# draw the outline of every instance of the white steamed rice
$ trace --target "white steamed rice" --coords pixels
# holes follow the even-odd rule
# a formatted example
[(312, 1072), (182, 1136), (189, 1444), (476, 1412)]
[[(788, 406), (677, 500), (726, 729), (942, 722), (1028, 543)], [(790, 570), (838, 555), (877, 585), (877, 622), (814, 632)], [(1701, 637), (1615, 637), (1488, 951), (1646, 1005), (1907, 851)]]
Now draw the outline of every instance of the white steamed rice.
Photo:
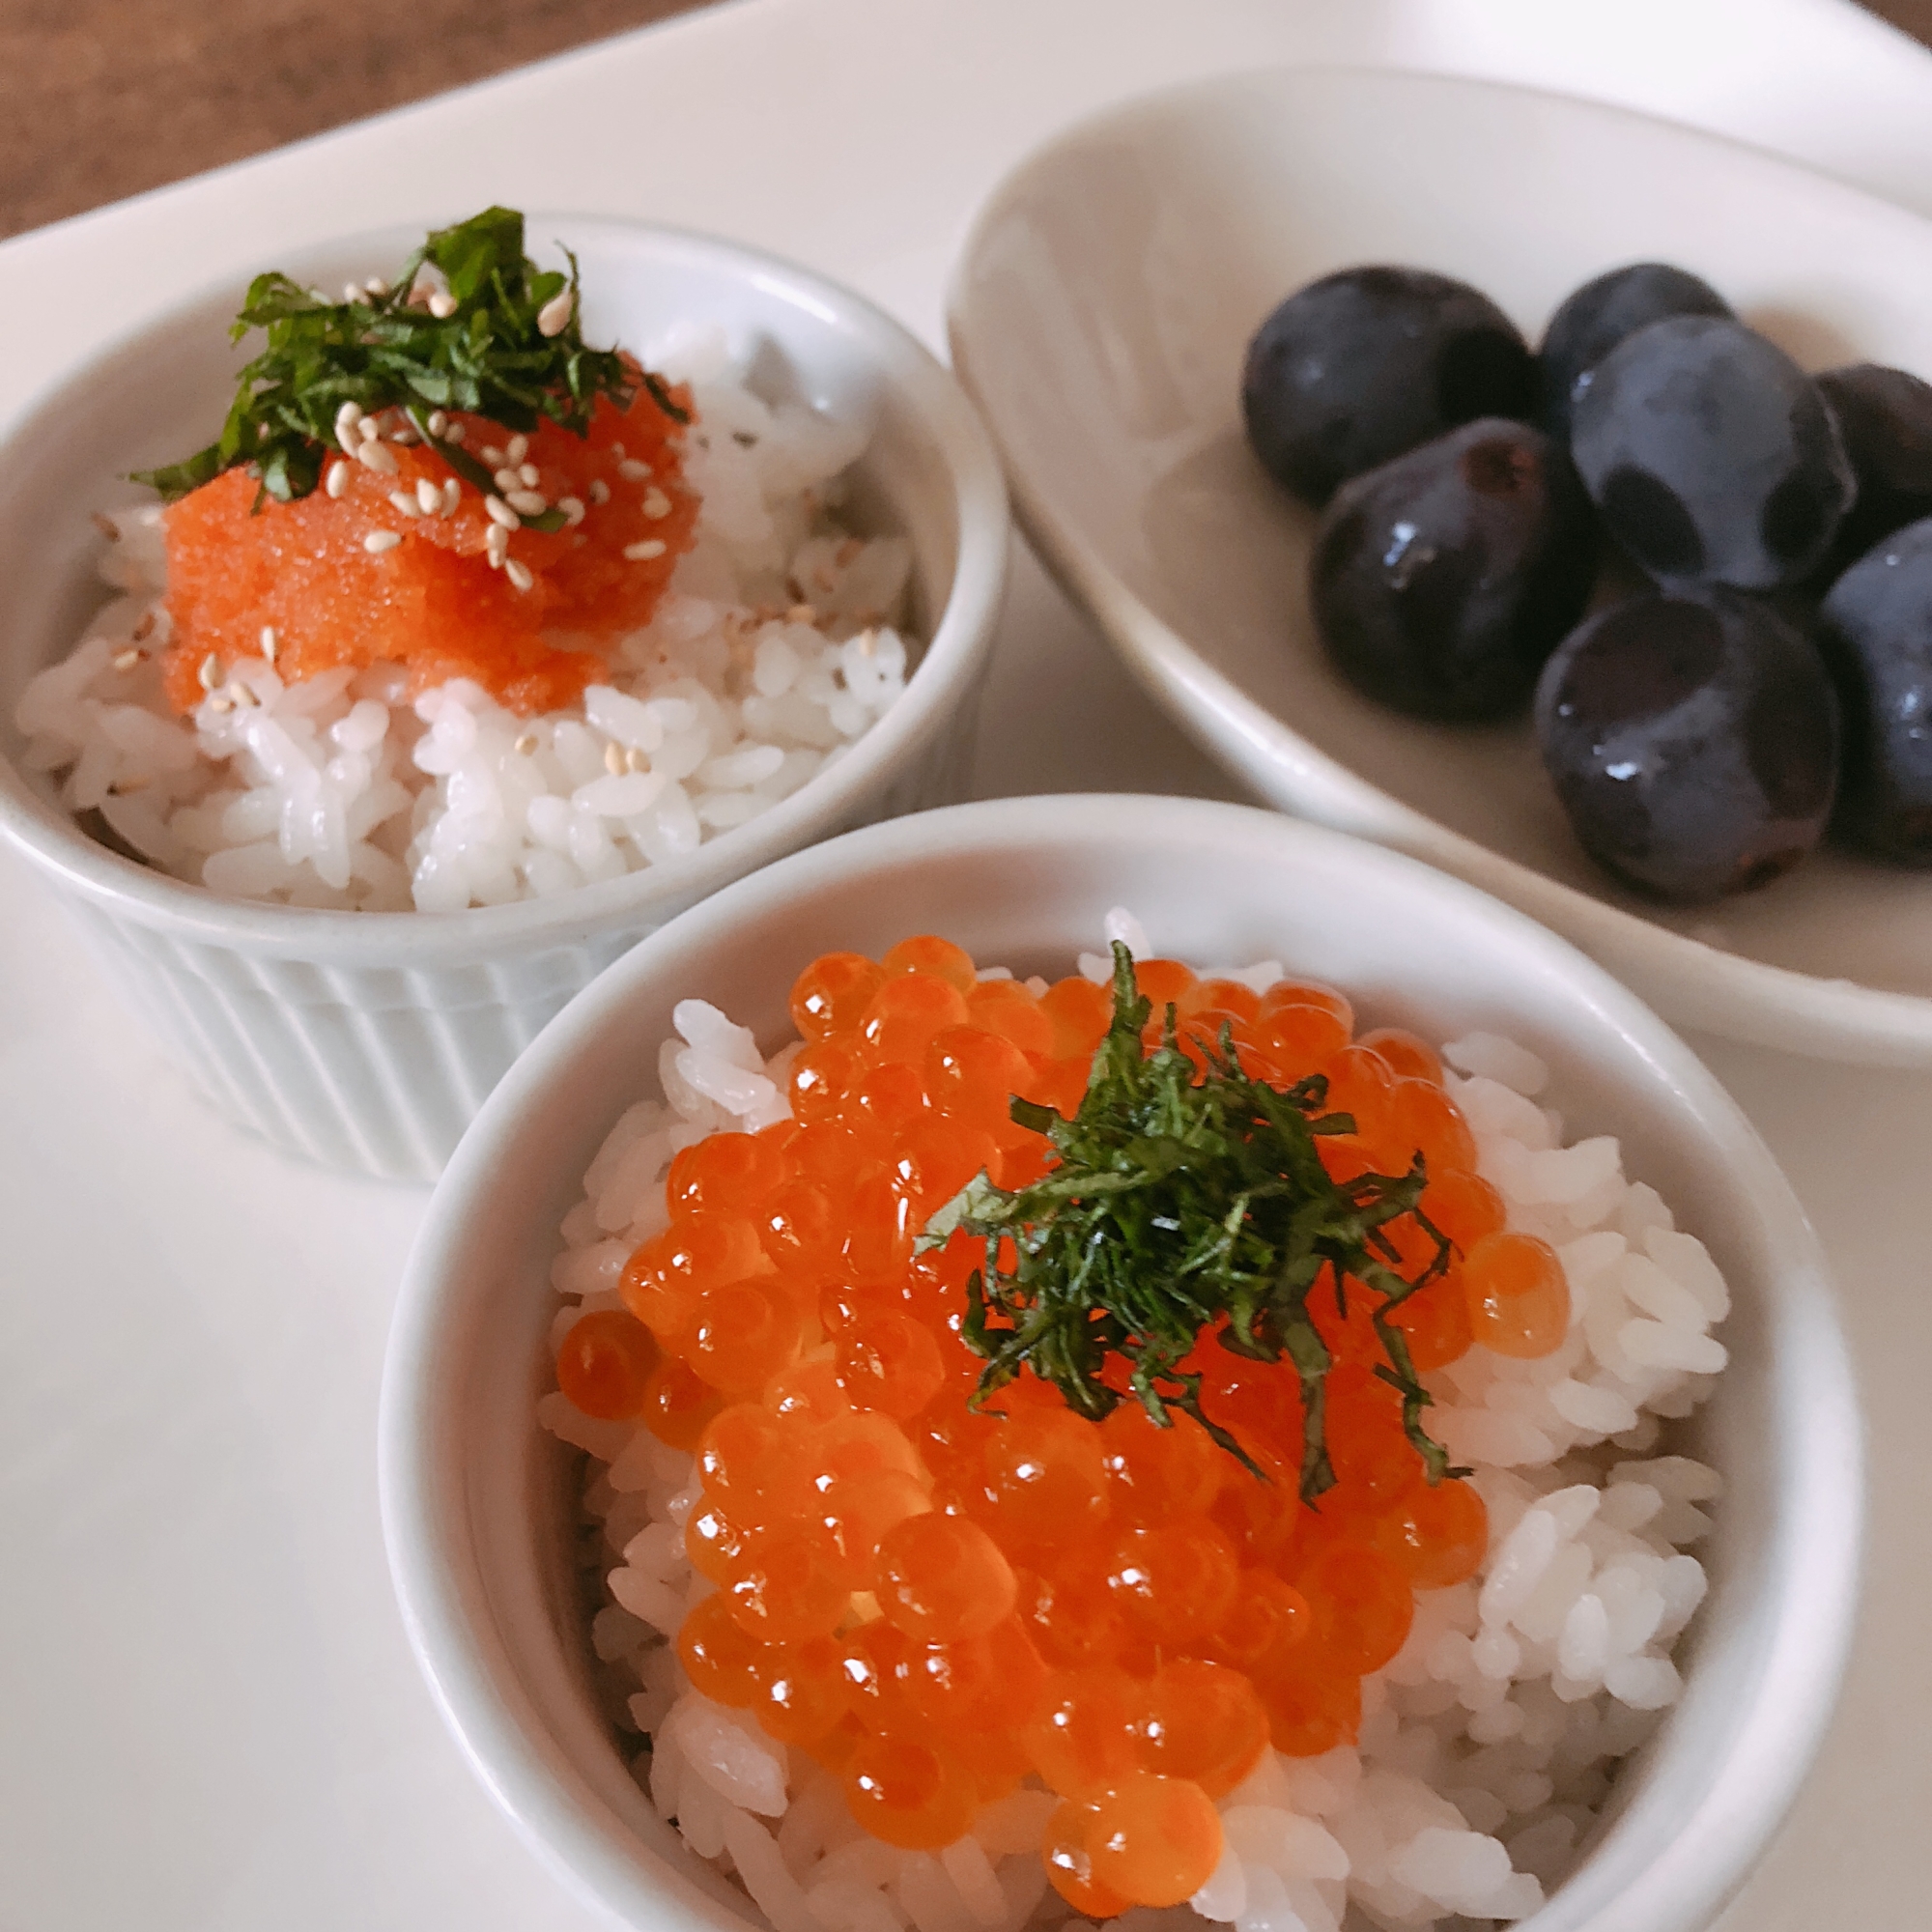
[[(1119, 1932), (1202, 1932), (1203, 1918), (1248, 1932), (1338, 1932), (1339, 1926), (1446, 1927), (1526, 1916), (1572, 1866), (1607, 1793), (1616, 1762), (1643, 1742), (1681, 1689), (1669, 1652), (1706, 1593), (1704, 1568), (1686, 1549), (1707, 1532), (1719, 1475), (1660, 1442), (1663, 1420), (1689, 1415), (1726, 1358), (1710, 1330), (1729, 1307), (1720, 1272), (1650, 1185), (1626, 1179), (1614, 1139), (1565, 1140), (1562, 1118), (1542, 1103), (1548, 1071), (1536, 1056), (1501, 1037), (1475, 1033), (1445, 1047), (1450, 1088), (1477, 1138), (1481, 1173), (1504, 1194), (1511, 1225), (1556, 1247), (1574, 1298), (1569, 1337), (1547, 1358), (1513, 1361), (1480, 1348), (1432, 1375), (1431, 1429), (1468, 1465), (1489, 1511), (1491, 1548), (1472, 1580), (1419, 1595), (1409, 1639), (1388, 1666), (1364, 1681), (1360, 1744), (1303, 1760), (1271, 1751), (1221, 1804), (1227, 1851), (1191, 1906), (1126, 1912)], [(1025, 1788), (981, 1811), (970, 1835), (936, 1854), (904, 1852), (867, 1836), (847, 1815), (837, 1780), (736, 1713), (692, 1690), (671, 1641), (687, 1610), (713, 1588), (687, 1562), (681, 1529), (700, 1492), (691, 1459), (630, 1424), (591, 1420), (554, 1391), (540, 1402), (540, 1420), (589, 1457), (584, 1560), (600, 1590), (590, 1635), (619, 1731), (641, 1739), (635, 1773), (696, 1852), (733, 1872), (779, 1932), (1015, 1932), (1074, 1917), (1048, 1884), (1037, 1847), (1056, 1797)], [(563, 1222), (554, 1344), (586, 1312), (622, 1305), (616, 1280), (632, 1249), (665, 1226), (664, 1177), (673, 1152), (718, 1129), (753, 1129), (785, 1116), (781, 1073), (795, 1046), (765, 1064), (751, 1034), (695, 999), (680, 1004), (659, 1062), (665, 1099), (640, 1101), (619, 1120), (585, 1176), (583, 1198)], [(1229, 974), (1262, 989), (1283, 973), (1272, 960)], [(1108, 935), (1147, 950), (1134, 921), (1117, 912)], [(1088, 953), (1081, 969), (1104, 982), (1110, 960)]]
[(755, 818), (838, 759), (902, 693), (909, 662), (902, 627), (911, 548), (903, 537), (856, 538), (838, 520), (846, 472), (864, 450), (868, 432), (788, 402), (770, 408), (732, 375), (722, 334), (692, 330), (658, 347), (652, 362), (693, 384), (699, 421), (685, 442), (685, 477), (702, 496), (696, 539), (648, 626), (620, 640), (607, 681), (590, 686), (582, 707), (526, 719), (502, 708), (472, 681), (455, 680), (409, 701), (400, 668), (330, 671), (286, 686), (266, 657), (240, 661), (188, 720), (176, 718), (162, 692), (158, 650), (168, 637), (160, 512), (153, 506), (116, 511), (101, 574), (121, 594), (98, 614), (75, 651), (30, 682), (15, 712), (29, 769), (62, 774), (61, 803), (159, 868), (225, 895), (318, 908), (441, 911), (544, 896), (685, 856), (710, 836)]

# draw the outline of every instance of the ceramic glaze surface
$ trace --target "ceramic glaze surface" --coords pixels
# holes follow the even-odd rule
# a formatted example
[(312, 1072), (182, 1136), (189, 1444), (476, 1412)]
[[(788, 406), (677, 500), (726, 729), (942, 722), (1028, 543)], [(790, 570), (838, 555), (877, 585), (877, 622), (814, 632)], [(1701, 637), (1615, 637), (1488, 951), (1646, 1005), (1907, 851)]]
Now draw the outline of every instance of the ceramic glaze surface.
[(1112, 905), (1134, 910), (1157, 953), (1226, 965), (1265, 957), (1349, 989), (1363, 1019), (1446, 1038), (1475, 1027), (1506, 1032), (1548, 1059), (1572, 1128), (1620, 1135), (1630, 1175), (1661, 1178), (1684, 1226), (1707, 1241), (1737, 1297), (1723, 1336), (1732, 1352), (1692, 1437), (1727, 1480), (1717, 1530), (1700, 1548), (1714, 1589), (1688, 1640), (1687, 1695), (1656, 1742), (1618, 1778), (1610, 1826), (1580, 1868), (1530, 1921), (1538, 1932), (1692, 1932), (1735, 1886), (1789, 1804), (1828, 1715), (1851, 1632), (1861, 1508), (1861, 1428), (1817, 1242), (1775, 1163), (1733, 1102), (1659, 1020), (1575, 950), (1486, 895), (1404, 857), (1252, 809), (1171, 798), (1075, 797), (969, 805), (876, 826), (797, 855), (718, 895), (623, 957), (546, 1030), (486, 1104), (437, 1190), (401, 1291), (384, 1390), (380, 1468), (389, 1558), (417, 1659), (474, 1767), (537, 1849), (581, 1892), (636, 1926), (729, 1924), (733, 1898), (652, 1812), (595, 1710), (581, 1668), (582, 1612), (567, 1603), (570, 1462), (533, 1420), (555, 1299), (543, 1284), (583, 1171), (620, 1113), (642, 1096), (679, 999), (707, 998), (754, 1032), (767, 1054), (789, 1035), (785, 1000), (794, 977), (819, 952), (849, 948), (876, 956), (908, 933), (942, 931), (984, 962), (1059, 975), (1097, 940)]
[(1932, 375), (1932, 230), (1921, 217), (1755, 152), (1629, 114), (1520, 90), (1426, 76), (1304, 70), (1215, 79), (1107, 113), (1053, 142), (1016, 169), (983, 210), (955, 277), (951, 315), (956, 365), (994, 427), (1029, 534), (1149, 688), (1232, 772), (1279, 808), (1414, 853), (1482, 885), (1565, 933), (1676, 1019), (1741, 1037), (1847, 1059), (1932, 1064), (1932, 879), (1828, 849), (1769, 889), (1705, 907), (1669, 909), (1623, 892), (1584, 857), (1547, 781), (1528, 722), (1475, 727), (1420, 723), (1374, 704), (1330, 668), (1314, 631), (1304, 586), (1315, 516), (1271, 482), (1246, 446), (1237, 412), (1246, 341), (1277, 301), (1321, 274), (1373, 261), (1419, 266), (1473, 282), (1535, 340), (1562, 297), (1600, 270), (1640, 258), (1675, 261), (1701, 274), (1808, 369), (1872, 359)]
[[(564, 1002), (626, 947), (714, 889), (813, 838), (960, 796), (1004, 579), (1008, 526), (1001, 484), (979, 424), (949, 376), (908, 333), (862, 298), (780, 260), (707, 238), (634, 224), (532, 214), (527, 230), (540, 259), (567, 240), (582, 262), (588, 336), (647, 345), (696, 317), (724, 329), (735, 360), (767, 400), (798, 400), (872, 431), (853, 479), (854, 513), (869, 526), (904, 533), (913, 548), (913, 631), (924, 640), (903, 697), (841, 758), (766, 812), (677, 860), (555, 896), (445, 915), (334, 913), (224, 899), (123, 860), (77, 830), (45, 777), (0, 763), (0, 829), (52, 879), (97, 958), (220, 1112), (288, 1153), (385, 1179), (432, 1179), (490, 1088)], [(0, 575), (10, 591), (0, 621), (0, 750), (19, 754), (13, 711), (27, 677), (71, 649), (100, 590), (89, 514), (126, 473), (192, 446), (224, 411), (242, 355), (226, 338), (240, 291), (226, 287), (137, 329), (42, 402), (8, 440), (0, 469)], [(293, 252), (282, 264), (300, 279), (330, 287), (404, 256), (420, 235), (401, 230)]]

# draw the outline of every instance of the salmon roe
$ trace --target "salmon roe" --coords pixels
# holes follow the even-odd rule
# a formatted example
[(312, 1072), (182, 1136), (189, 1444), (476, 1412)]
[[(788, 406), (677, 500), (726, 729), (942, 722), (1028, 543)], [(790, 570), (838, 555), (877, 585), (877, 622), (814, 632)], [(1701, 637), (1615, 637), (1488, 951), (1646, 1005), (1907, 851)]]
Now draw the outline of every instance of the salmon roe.
[(558, 1386), (580, 1411), (599, 1419), (626, 1419), (639, 1415), (659, 1351), (649, 1330), (624, 1310), (608, 1310), (585, 1315), (569, 1330), (557, 1351)]
[[(460, 480), (452, 512), (401, 513), (394, 498), (416, 502), (419, 484), (446, 500), (451, 469), (426, 445), (382, 441), (395, 473), (331, 453), (324, 470), (344, 472), (338, 495), (324, 487), (295, 501), (257, 503), (259, 483), (243, 467), (228, 470), (168, 507), (164, 519), (172, 640), (164, 667), (170, 701), (185, 714), (206, 696), (200, 673), (210, 656), (223, 665), (260, 656), (264, 630), (274, 632), (276, 672), (290, 682), (336, 668), (405, 666), (412, 694), (462, 676), (473, 679), (510, 709), (526, 714), (574, 705), (606, 668), (604, 649), (648, 621), (681, 554), (694, 543), (699, 499), (682, 479), (681, 426), (642, 385), (627, 412), (601, 397), (583, 438), (545, 418), (525, 440), (537, 492), (554, 505), (569, 497), (587, 506), (582, 518), (554, 532), (525, 526), (510, 533), (507, 568), (492, 567), (487, 535), (494, 526), (481, 491)], [(485, 462), (513, 439), (500, 423), (458, 412), (466, 449)]]
[[(790, 1007), (805, 1044), (788, 1075), (796, 1127), (710, 1137), (677, 1155), (666, 1183), (670, 1225), (629, 1259), (617, 1309), (585, 1317), (563, 1338), (558, 1376), (588, 1414), (639, 1416), (665, 1442), (695, 1450), (703, 1492), (684, 1530), (694, 1567), (718, 1587), (686, 1615), (678, 1649), (693, 1685), (833, 1772), (861, 1826), (897, 1847), (938, 1849), (967, 1832), (978, 1809), (1033, 1776), (1062, 1798), (1041, 1843), (1051, 1882), (1075, 1909), (1098, 1917), (1183, 1902), (1208, 1881), (1223, 1852), (1216, 1805), (1268, 1747), (1312, 1756), (1356, 1737), (1363, 1676), (1388, 1662), (1408, 1634), (1417, 1593), (1472, 1576), (1488, 1541), (1482, 1498), (1463, 1481), (1429, 1486), (1385, 1382), (1364, 1295), (1310, 1300), (1336, 1361), (1325, 1386), (1325, 1434), (1338, 1482), (1312, 1511), (1298, 1500), (1302, 1404), (1295, 1368), (1200, 1349), (1203, 1406), (1271, 1476), (1260, 1482), (1184, 1415), (1159, 1429), (1130, 1399), (1095, 1425), (1026, 1372), (980, 1413), (969, 1406), (982, 1364), (958, 1334), (974, 1243), (912, 1253), (924, 1218), (982, 1168), (1002, 1184), (1046, 1168), (1051, 1144), (1009, 1119), (1014, 1094), (1072, 1111), (1111, 1011), (1104, 987), (981, 980), (956, 945), (919, 934), (876, 960), (831, 952), (799, 975)], [(1402, 1173), (1424, 1152), (1423, 1214), (1453, 1242), (1450, 1259), (1397, 1313), (1419, 1367), (1452, 1361), (1475, 1342), (1517, 1355), (1556, 1348), (1569, 1317), (1561, 1268), (1546, 1245), (1505, 1231), (1501, 1199), (1474, 1174), (1474, 1144), (1425, 1041), (1392, 1028), (1356, 1037), (1349, 1001), (1318, 983), (1286, 980), (1263, 993), (1151, 960), (1141, 981), (1198, 1043), (1230, 1037), (1248, 1070), (1284, 1086), (1321, 1071), (1355, 1131), (1321, 1143), (1331, 1173)], [(1435, 1259), (1435, 1240), (1408, 1216), (1383, 1229), (1411, 1279)]]
[(1506, 1231), (1484, 1235), (1468, 1251), (1461, 1270), (1475, 1338), (1498, 1353), (1520, 1357), (1535, 1357), (1549, 1353), (1561, 1344), (1570, 1320), (1570, 1295), (1560, 1263), (1548, 1244), (1534, 1236)]

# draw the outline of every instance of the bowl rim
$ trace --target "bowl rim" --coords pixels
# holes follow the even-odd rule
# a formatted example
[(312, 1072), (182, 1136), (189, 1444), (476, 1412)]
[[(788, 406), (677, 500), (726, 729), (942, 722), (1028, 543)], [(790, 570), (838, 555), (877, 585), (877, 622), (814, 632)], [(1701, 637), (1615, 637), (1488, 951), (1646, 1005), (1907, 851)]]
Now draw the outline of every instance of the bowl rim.
[(976, 375), (971, 282), (992, 230), (1043, 170), (1064, 155), (1230, 92), (1338, 83), (1464, 96), (1477, 103), (1499, 96), (1540, 101), (1582, 119), (1645, 126), (1695, 146), (1749, 156), (1753, 161), (1926, 228), (1916, 213), (1769, 150), (1648, 112), (1554, 90), (1457, 74), (1340, 64), (1310, 64), (1235, 71), (1177, 84), (1113, 104), (1061, 129), (1012, 165), (977, 208), (956, 259), (945, 300), (952, 365), (981, 412), (1005, 467), (1016, 523), (1063, 590), (1092, 617), (1145, 689), (1214, 760), (1276, 808), (1422, 859), (1480, 887), (1564, 934), (1654, 1000), (1670, 1020), (1742, 1041), (1857, 1064), (1932, 1066), (1932, 997), (1897, 992), (1729, 953), (1555, 878), (1466, 837), (1370, 782), (1245, 692), (1126, 587), (1098, 548), (1081, 537), (1011, 453), (997, 411)]
[[(548, 225), (560, 240), (643, 250), (665, 261), (726, 270), (764, 288), (855, 341), (881, 383), (908, 406), (936, 442), (952, 483), (956, 554), (952, 586), (902, 696), (833, 766), (745, 825), (725, 829), (683, 858), (548, 897), (444, 913), (326, 910), (226, 897), (133, 862), (98, 843), (28, 785), (12, 757), (0, 756), (0, 835), (61, 886), (120, 918), (262, 957), (326, 960), (361, 967), (450, 965), (578, 940), (598, 930), (639, 921), (839, 828), (872, 785), (890, 782), (904, 746), (946, 729), (944, 720), (989, 646), (1004, 596), (1011, 522), (1003, 473), (980, 414), (946, 365), (897, 320), (863, 295), (786, 258), (729, 239), (668, 224), (539, 210), (525, 213), (526, 232)], [(228, 273), (144, 314), (41, 388), (0, 430), (0, 463), (20, 439), (59, 414), (101, 365), (139, 354), (144, 344), (225, 301), (231, 307), (247, 276)], [(396, 224), (320, 239), (284, 251), (288, 272), (354, 251), (413, 247), (423, 229)]]
[[(379, 1410), (379, 1489), (386, 1553), (406, 1634), (441, 1716), (470, 1766), (542, 1860), (578, 1892), (621, 1915), (664, 1908), (667, 1890), (716, 1926), (729, 1922), (675, 1870), (644, 1875), (636, 1839), (553, 1747), (491, 1617), (462, 1484), (439, 1446), (453, 1378), (438, 1370), (444, 1330), (461, 1330), (472, 1289), (456, 1264), (475, 1205), (494, 1191), (497, 1170), (515, 1158), (524, 1116), (565, 1086), (601, 1034), (662, 968), (726, 944), (741, 918), (775, 914), (887, 864), (1017, 851), (1037, 840), (1039, 799), (980, 801), (883, 822), (806, 849), (716, 894), (625, 953), (553, 1020), (484, 1104), (435, 1189), (397, 1292)], [(1780, 1169), (1734, 1099), (1660, 1017), (1570, 943), (1481, 890), (1401, 853), (1260, 809), (1209, 801), (1105, 794), (1053, 797), (1054, 840), (1116, 846), (1125, 838), (1217, 837), (1244, 840), (1258, 860), (1338, 859), (1460, 908), (1562, 980), (1619, 1034), (1634, 1059), (1719, 1147), (1736, 1198), (1777, 1233), (1776, 1261), (1758, 1281), (1782, 1393), (1797, 1396), (1779, 1446), (1775, 1569), (1768, 1569), (1755, 1647), (1777, 1690), (1742, 1722), (1723, 1764), (1748, 1766), (1750, 1789), (1703, 1807), (1694, 1859), (1679, 1844), (1670, 1912), (1645, 1923), (1655, 1932), (1699, 1927), (1742, 1883), (1793, 1802), (1829, 1724), (1850, 1651), (1859, 1598), (1864, 1508), (1862, 1418), (1821, 1245)], [(1532, 1921), (1544, 1932), (1624, 1923), (1544, 1909)]]

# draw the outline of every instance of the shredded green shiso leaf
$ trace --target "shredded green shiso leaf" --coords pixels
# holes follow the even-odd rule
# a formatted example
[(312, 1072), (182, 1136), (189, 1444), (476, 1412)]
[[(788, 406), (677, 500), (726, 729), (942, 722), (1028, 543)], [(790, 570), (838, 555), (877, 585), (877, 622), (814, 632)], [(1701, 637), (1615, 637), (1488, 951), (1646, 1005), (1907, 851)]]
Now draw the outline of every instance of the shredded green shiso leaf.
[[(969, 1278), (963, 1339), (987, 1361), (972, 1402), (977, 1409), (1026, 1369), (1056, 1387), (1073, 1411), (1098, 1421), (1124, 1398), (1103, 1376), (1115, 1360), (1126, 1366), (1128, 1386), (1154, 1424), (1173, 1427), (1173, 1411), (1191, 1417), (1258, 1477), (1265, 1475), (1233, 1435), (1202, 1409), (1200, 1374), (1180, 1369), (1206, 1332), (1234, 1354), (1269, 1362), (1291, 1358), (1304, 1402), (1299, 1494), (1311, 1503), (1336, 1482), (1325, 1442), (1322, 1391), (1332, 1358), (1308, 1310), (1325, 1269), (1343, 1316), (1351, 1280), (1375, 1299), (1369, 1314), (1385, 1357), (1375, 1372), (1401, 1394), (1405, 1429), (1432, 1484), (1460, 1474), (1421, 1422), (1432, 1398), (1417, 1378), (1394, 1310), (1447, 1268), (1451, 1244), (1419, 1210), (1427, 1171), (1419, 1151), (1406, 1174), (1331, 1180), (1319, 1156), (1317, 1137), (1354, 1131), (1352, 1116), (1325, 1112), (1326, 1079), (1315, 1074), (1284, 1092), (1245, 1075), (1225, 1026), (1217, 1048), (1206, 1048), (1206, 1078), (1178, 1044), (1175, 1008), (1167, 1007), (1162, 1043), (1150, 1054), (1142, 1042), (1151, 1005), (1137, 989), (1130, 952), (1114, 944), (1113, 1016), (1074, 1118), (1015, 1097), (1012, 1120), (1051, 1138), (1059, 1163), (1037, 1183), (1006, 1192), (980, 1175), (929, 1218), (919, 1246), (936, 1248), (959, 1229), (985, 1242), (985, 1264)], [(1395, 1271), (1400, 1259), (1381, 1228), (1408, 1213), (1438, 1243), (1435, 1255), (1410, 1281)], [(998, 1264), (1004, 1238), (1017, 1256), (1011, 1273)]]
[[(578, 265), (566, 249), (570, 273), (540, 270), (524, 254), (524, 215), (494, 206), (464, 222), (430, 234), (384, 292), (333, 304), (279, 271), (256, 276), (230, 334), (238, 342), (252, 329), (266, 330), (267, 346), (243, 370), (219, 439), (184, 461), (133, 475), (172, 502), (231, 469), (246, 466), (261, 481), (259, 499), (297, 500), (317, 489), (331, 449), (340, 449), (336, 421), (346, 403), (366, 416), (396, 408), (453, 471), (486, 494), (497, 489), (489, 469), (458, 446), (429, 433), (427, 418), (438, 410), (477, 413), (514, 432), (530, 432), (545, 418), (584, 436), (600, 396), (628, 410), (641, 382), (668, 414), (689, 420), (663, 384), (615, 351), (588, 348), (581, 332)], [(439, 271), (454, 308), (442, 317), (412, 298), (424, 266)], [(564, 513), (554, 509), (523, 521), (538, 528), (561, 527)], [(552, 305), (568, 293), (567, 312)]]

